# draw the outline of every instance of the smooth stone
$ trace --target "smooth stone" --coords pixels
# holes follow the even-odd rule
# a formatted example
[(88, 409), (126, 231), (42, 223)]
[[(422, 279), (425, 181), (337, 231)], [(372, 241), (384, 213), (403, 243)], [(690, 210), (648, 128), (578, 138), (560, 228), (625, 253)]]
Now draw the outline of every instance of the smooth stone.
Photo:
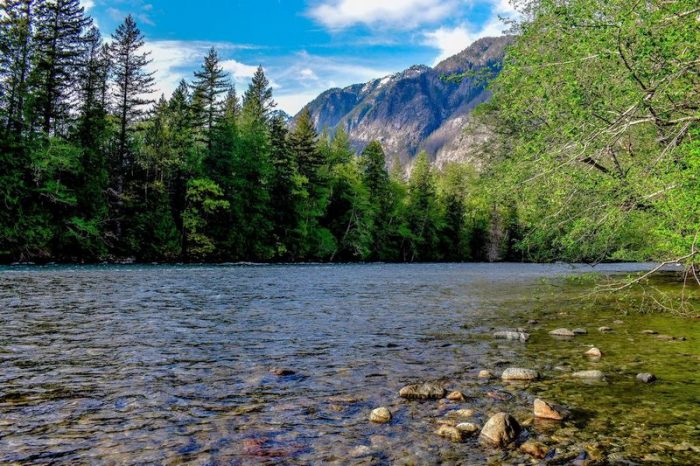
[(597, 370), (588, 370), (586, 371), (580, 371), (572, 373), (572, 377), (576, 378), (585, 379), (596, 379), (601, 380), (605, 378), (604, 372)]
[(641, 374), (637, 374), (636, 379), (641, 382), (646, 383), (651, 383), (657, 380), (656, 376), (650, 373), (639, 373)]
[(564, 337), (574, 337), (575, 333), (568, 329), (564, 328), (560, 328), (549, 332), (549, 334), (553, 336)]
[(489, 370), (481, 370), (478, 375), (478, 378), (483, 379), (491, 379), (495, 377), (493, 373)]
[(591, 358), (601, 358), (602, 354), (601, 350), (595, 347), (592, 348), (585, 352), (585, 355)]
[(658, 332), (654, 330), (643, 330), (641, 333), (645, 335), (658, 335)]
[(473, 423), (468, 422), (464, 423), (460, 423), (456, 425), (457, 429), (464, 434), (468, 435), (472, 435), (479, 431), (480, 427)]
[(537, 459), (543, 459), (547, 455), (548, 449), (545, 445), (539, 442), (532, 440), (528, 440), (520, 446), (520, 451), (533, 457)]
[(445, 425), (441, 425), (436, 431), (436, 434), (451, 441), (456, 442), (463, 442), (465, 434), (457, 428), (455, 427)]
[(458, 391), (453, 391), (447, 395), (447, 399), (451, 401), (463, 402), (467, 400), (465, 396), (462, 392)]
[(287, 376), (295, 375), (295, 371), (289, 369), (281, 368), (274, 368), (270, 370), (270, 373), (276, 376), (284, 377)]
[(613, 329), (609, 327), (604, 326), (597, 329), (601, 333), (610, 333), (614, 330)]
[(392, 415), (389, 409), (385, 407), (381, 407), (373, 410), (370, 414), (370, 421), (376, 423), (384, 424), (390, 422), (392, 419)]
[(530, 336), (529, 334), (524, 332), (518, 331), (500, 331), (493, 334), (494, 338), (507, 340), (512, 341), (520, 341), (524, 342), (528, 340)]
[(530, 369), (518, 368), (507, 368), (502, 374), (501, 379), (508, 381), (510, 380), (515, 381), (519, 380), (523, 381), (532, 380), (536, 380), (540, 377), (538, 372)]
[(475, 413), (476, 412), (472, 409), (459, 409), (448, 413), (451, 415), (467, 418), (472, 417)]
[(496, 446), (503, 447), (507, 446), (517, 439), (522, 429), (516, 419), (509, 414), (501, 412), (490, 418), (481, 430), (480, 439), (485, 442)]
[(561, 407), (553, 404), (541, 399), (535, 399), (534, 404), (534, 413), (535, 417), (543, 419), (547, 419), (559, 421), (563, 420), (568, 417), (569, 413)]
[(416, 399), (420, 400), (435, 399), (440, 399), (445, 397), (447, 393), (444, 387), (436, 383), (427, 382), (427, 383), (414, 384), (408, 385), (402, 388), (399, 393), (399, 396), (406, 399)]
[(582, 328), (577, 328), (572, 330), (572, 332), (576, 335), (584, 335), (588, 334), (588, 331), (586, 329)]

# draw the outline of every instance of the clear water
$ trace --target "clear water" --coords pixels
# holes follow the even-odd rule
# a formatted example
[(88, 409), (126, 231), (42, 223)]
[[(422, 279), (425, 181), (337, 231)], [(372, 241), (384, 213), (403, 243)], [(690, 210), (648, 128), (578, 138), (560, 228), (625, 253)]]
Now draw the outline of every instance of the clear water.
[[(591, 444), (612, 457), (696, 463), (700, 419), (699, 322), (659, 316), (652, 323), (663, 331), (682, 332), (687, 341), (670, 343), (637, 335), (647, 316), (629, 315), (615, 334), (599, 335), (592, 331), (619, 316), (603, 305), (583, 306), (571, 299), (577, 289), (560, 278), (592, 269), (562, 265), (434, 265), (182, 266), (136, 266), (9, 268), (0, 270), (0, 463), (50, 464), (300, 464), (319, 463), (356, 464), (517, 463), (526, 460), (519, 452), (482, 449), (475, 439), (456, 445), (434, 435), (436, 424), (456, 408), (469, 407), (477, 411), (473, 422), (482, 423), (494, 412), (506, 409), (527, 425), (533, 396), (543, 394), (576, 410), (574, 420), (553, 430), (532, 424), (525, 434), (546, 442), (562, 459)], [(405, 402), (396, 396), (403, 384), (437, 379), (471, 397), (465, 404)], [(596, 343), (607, 353), (600, 363), (611, 379), (600, 387), (574, 383), (553, 366), (590, 367), (580, 356), (583, 345)], [(509, 364), (537, 368), (546, 376), (542, 382), (521, 387), (475, 378), (480, 368), (498, 371)], [(494, 328), (523, 327), (530, 318), (540, 319), (528, 344), (494, 341), (490, 336)], [(546, 333), (556, 325), (589, 325), (589, 336), (570, 342), (553, 341)], [(370, 409), (387, 405), (395, 414), (390, 425), (372, 425), (367, 421)], [(635, 370), (648, 367), (661, 378), (653, 387), (633, 383)], [(644, 265), (606, 265), (595, 270), (626, 273)], [(272, 368), (291, 369), (296, 374), (282, 378), (270, 373)], [(558, 284), (556, 294), (542, 279)], [(649, 426), (640, 428), (639, 419), (647, 419)]]

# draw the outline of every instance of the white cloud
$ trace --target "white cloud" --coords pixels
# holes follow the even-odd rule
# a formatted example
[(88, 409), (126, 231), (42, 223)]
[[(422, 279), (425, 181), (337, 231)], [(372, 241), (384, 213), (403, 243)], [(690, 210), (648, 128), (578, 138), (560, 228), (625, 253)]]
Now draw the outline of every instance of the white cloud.
[(309, 103), (327, 89), (323, 88), (318, 88), (314, 90), (306, 92), (298, 92), (286, 94), (275, 95), (274, 99), (278, 104), (278, 108), (293, 116), (295, 115)]
[[(200, 41), (186, 41), (158, 40), (146, 42), (144, 49), (149, 52), (152, 63), (148, 66), (148, 70), (155, 73), (154, 77), (157, 85), (157, 96), (164, 94), (169, 97), (182, 79), (191, 80), (193, 71), (199, 69), (200, 65), (211, 47), (215, 47), (219, 52), (251, 47), (227, 43), (216, 43)], [(250, 79), (258, 66), (246, 65), (232, 59), (228, 59), (221, 62), (222, 67), (231, 74), (235, 81), (241, 81)]]
[(95, 4), (94, 0), (80, 0), (80, 3), (83, 8), (87, 11), (91, 9), (95, 6)]
[(300, 79), (318, 80), (319, 78), (315, 72), (312, 69), (308, 68), (303, 68), (299, 73)]
[(434, 64), (436, 64), (447, 58), (456, 54), (463, 50), (475, 40), (476, 35), (471, 32), (466, 26), (458, 26), (453, 28), (441, 27), (434, 31), (424, 33), (425, 39), (424, 44), (440, 50), (439, 54), (436, 58)]
[(459, 4), (459, 0), (325, 0), (308, 10), (310, 17), (329, 29), (343, 29), (360, 24), (368, 26), (389, 26), (399, 29), (411, 29), (423, 24), (427, 24), (444, 19), (452, 13)]

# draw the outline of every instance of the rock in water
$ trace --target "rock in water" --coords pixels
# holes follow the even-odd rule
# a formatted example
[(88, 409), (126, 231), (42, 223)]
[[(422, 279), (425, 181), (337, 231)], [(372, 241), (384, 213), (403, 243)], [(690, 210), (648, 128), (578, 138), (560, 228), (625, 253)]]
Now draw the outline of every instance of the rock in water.
[(651, 383), (657, 380), (655, 375), (654, 375), (650, 373), (641, 373), (636, 376), (637, 380), (644, 383)]
[(494, 374), (489, 370), (481, 370), (478, 375), (478, 378), (483, 379), (490, 379), (494, 378)]
[(530, 335), (527, 333), (519, 331), (498, 331), (500, 332), (495, 332), (493, 336), (498, 339), (503, 339), (511, 341), (520, 341), (525, 342), (529, 339)]
[(609, 327), (604, 326), (602, 327), (601, 327), (597, 330), (601, 333), (610, 333), (614, 330), (613, 329)]
[(399, 396), (406, 399), (422, 400), (433, 399), (440, 399), (445, 397), (447, 393), (444, 387), (436, 383), (429, 383), (413, 384), (409, 385), (402, 388), (399, 393)]
[(553, 336), (564, 337), (574, 337), (575, 333), (568, 329), (564, 328), (560, 328), (549, 332), (549, 334)]
[(523, 381), (536, 380), (540, 377), (538, 372), (530, 369), (516, 368), (507, 368), (502, 374), (502, 380), (507, 381)]
[(597, 380), (601, 380), (605, 378), (603, 372), (596, 370), (588, 370), (586, 371), (581, 371), (573, 373), (572, 377), (576, 378), (585, 379)]
[(461, 423), (457, 424), (456, 428), (464, 435), (472, 435), (479, 431), (479, 426), (473, 423), (467, 422), (465, 423)]
[(584, 335), (588, 334), (587, 330), (583, 328), (577, 328), (572, 330), (572, 332), (576, 335)]
[(442, 425), (437, 429), (436, 434), (451, 441), (456, 442), (461, 442), (464, 440), (465, 434), (457, 428), (452, 426)]
[(561, 407), (540, 399), (536, 399), (534, 402), (534, 415), (539, 418), (546, 419), (561, 421), (567, 418), (569, 414), (566, 410)]
[(489, 444), (501, 447), (504, 447), (516, 440), (522, 429), (515, 418), (509, 414), (505, 413), (498, 413), (489, 419), (482, 429), (480, 436), (481, 440)]
[(600, 349), (593, 347), (586, 352), (585, 355), (591, 358), (593, 358), (598, 359), (602, 357), (602, 353)]
[(370, 421), (376, 423), (384, 424), (390, 422), (392, 419), (392, 415), (389, 409), (385, 407), (381, 407), (373, 410), (370, 414)]
[(658, 332), (653, 330), (645, 330), (641, 332), (641, 333), (645, 335), (658, 335)]
[(458, 391), (452, 391), (447, 397), (447, 399), (451, 401), (462, 402), (466, 401), (466, 397), (462, 392)]
[(283, 368), (275, 368), (271, 369), (270, 373), (276, 376), (283, 377), (294, 375), (295, 375), (295, 371), (289, 369)]
[(533, 440), (529, 440), (520, 446), (520, 451), (533, 457), (537, 459), (541, 459), (545, 458), (548, 450), (546, 446), (539, 442)]

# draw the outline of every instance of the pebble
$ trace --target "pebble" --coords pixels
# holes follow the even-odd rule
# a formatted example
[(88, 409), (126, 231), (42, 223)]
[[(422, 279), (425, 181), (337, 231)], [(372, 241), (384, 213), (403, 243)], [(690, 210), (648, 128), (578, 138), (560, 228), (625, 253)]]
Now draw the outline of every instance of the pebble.
[(576, 378), (587, 379), (596, 379), (601, 380), (605, 378), (604, 373), (598, 370), (588, 370), (586, 371), (579, 371), (572, 374), (572, 377)]
[(521, 368), (507, 368), (502, 374), (501, 379), (507, 381), (515, 381), (520, 380), (524, 381), (531, 380), (537, 380), (540, 376), (538, 372), (534, 370)]
[(490, 418), (481, 430), (480, 439), (486, 443), (497, 446), (504, 447), (510, 444), (517, 439), (522, 429), (515, 418), (509, 414), (501, 412)]
[(560, 421), (563, 420), (569, 416), (569, 413), (563, 408), (559, 406), (553, 404), (541, 399), (535, 399), (534, 404), (534, 416), (543, 419), (547, 419)]
[(653, 330), (643, 330), (641, 333), (645, 335), (658, 335), (658, 332)]
[(549, 334), (553, 336), (564, 337), (574, 337), (575, 333), (568, 329), (564, 328), (560, 328), (549, 332)]
[(601, 350), (596, 347), (594, 347), (585, 352), (585, 355), (591, 358), (596, 358), (598, 359), (602, 357), (602, 353)]
[(494, 338), (507, 340), (512, 341), (520, 341), (525, 342), (529, 339), (530, 335), (527, 333), (520, 331), (500, 331), (493, 334)]
[(586, 329), (582, 328), (577, 328), (572, 330), (572, 332), (576, 335), (584, 335), (588, 334), (588, 331)]
[(449, 426), (445, 425), (441, 425), (436, 431), (436, 434), (451, 441), (456, 442), (461, 442), (464, 440), (465, 434), (460, 430), (456, 427)]
[(468, 435), (472, 435), (479, 431), (480, 427), (473, 423), (468, 422), (464, 423), (461, 423), (457, 424), (456, 428), (464, 434)]
[(458, 391), (453, 391), (447, 395), (447, 399), (451, 401), (462, 402), (466, 401), (466, 397), (465, 396), (462, 392)]
[(532, 440), (528, 440), (520, 446), (520, 451), (533, 457), (537, 459), (543, 459), (547, 455), (548, 449), (545, 445), (539, 442)]
[(467, 418), (472, 417), (475, 413), (476, 412), (472, 409), (460, 409), (450, 412), (450, 414), (455, 416)]
[(389, 423), (392, 419), (392, 415), (389, 409), (385, 407), (381, 407), (373, 410), (370, 414), (370, 421), (376, 423), (384, 424), (385, 423)]
[(601, 327), (597, 330), (601, 333), (610, 333), (614, 330), (613, 329), (609, 327), (604, 326), (602, 327)]
[(656, 376), (650, 373), (639, 373), (641, 374), (637, 374), (636, 379), (641, 382), (646, 383), (651, 383), (657, 380)]
[(399, 393), (399, 396), (406, 399), (416, 399), (420, 400), (435, 399), (440, 399), (445, 397), (447, 393), (444, 387), (436, 383), (422, 383), (420, 384), (414, 384), (408, 385), (402, 388)]
[(490, 379), (494, 378), (494, 374), (489, 370), (481, 370), (478, 375), (478, 378), (483, 379)]

